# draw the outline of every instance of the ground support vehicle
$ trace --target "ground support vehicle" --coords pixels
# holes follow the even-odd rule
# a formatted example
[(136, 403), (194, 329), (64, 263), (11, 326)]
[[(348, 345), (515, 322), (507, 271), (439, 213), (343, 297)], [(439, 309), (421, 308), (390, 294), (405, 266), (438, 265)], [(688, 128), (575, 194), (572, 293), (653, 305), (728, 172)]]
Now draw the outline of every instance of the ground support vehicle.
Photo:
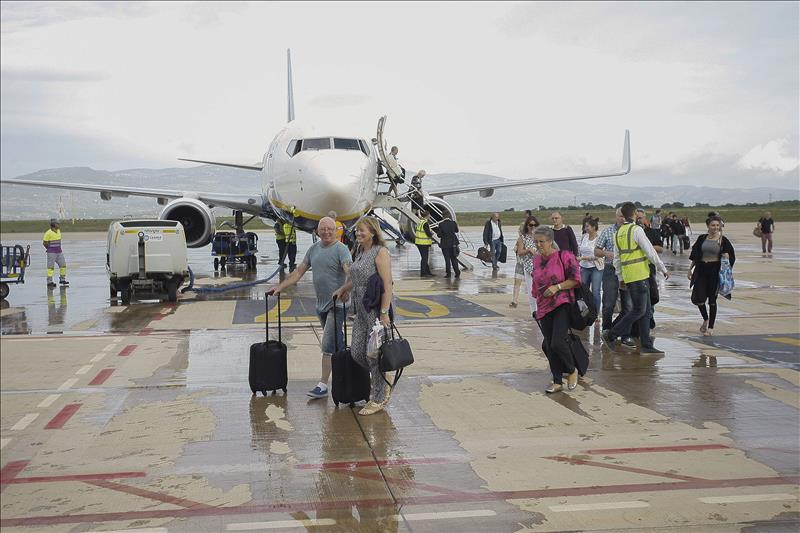
[(0, 246), (0, 300), (6, 299), (10, 291), (10, 284), (24, 283), (25, 271), (29, 263), (30, 247), (24, 248), (20, 245), (15, 245), (11, 246)]
[(180, 222), (168, 220), (125, 220), (113, 222), (109, 227), (108, 238), (107, 269), (109, 276), (111, 298), (116, 298), (119, 292), (123, 304), (128, 304), (134, 296), (140, 299), (166, 299), (172, 302), (177, 301), (178, 288), (189, 277), (185, 231)]
[(257, 246), (258, 237), (255, 233), (250, 232), (217, 231), (212, 240), (212, 251), (214, 271), (236, 263), (244, 264), (248, 270), (255, 270), (258, 260), (256, 255), (258, 251)]

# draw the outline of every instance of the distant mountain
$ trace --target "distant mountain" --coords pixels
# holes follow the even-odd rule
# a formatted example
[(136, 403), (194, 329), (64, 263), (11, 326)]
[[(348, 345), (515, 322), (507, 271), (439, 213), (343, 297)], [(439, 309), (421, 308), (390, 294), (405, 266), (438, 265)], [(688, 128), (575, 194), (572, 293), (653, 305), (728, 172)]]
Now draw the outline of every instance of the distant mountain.
[[(743, 204), (750, 202), (763, 203), (772, 200), (799, 200), (800, 194), (798, 190), (765, 187), (732, 189), (698, 186), (664, 186), (632, 187), (589, 181), (546, 184), (509, 189), (498, 189), (490, 198), (480, 198), (476, 192), (446, 197), (457, 211), (486, 211), (513, 208), (520, 210), (539, 206), (576, 205), (587, 203), (612, 205), (624, 200), (638, 201), (647, 205), (659, 205), (678, 201), (690, 206), (698, 202), (720, 205), (727, 203)], [(257, 172), (205, 165), (191, 168), (135, 169), (115, 171), (100, 171), (85, 167), (75, 167), (44, 170), (20, 177), (26, 179), (150, 187), (190, 191), (229, 192), (233, 190), (252, 191), (261, 189), (260, 176)], [(0, 214), (4, 220), (44, 219), (59, 215), (61, 205), (66, 218), (120, 218), (126, 215), (137, 216), (156, 216), (161, 209), (152, 198), (115, 198), (110, 201), (100, 200), (99, 194), (10, 185), (3, 185), (0, 194)], [(483, 174), (451, 173), (426, 176), (424, 185), (431, 188), (462, 186), (501, 181), (505, 178)], [(220, 214), (229, 214), (228, 210), (219, 208), (214, 211)]]

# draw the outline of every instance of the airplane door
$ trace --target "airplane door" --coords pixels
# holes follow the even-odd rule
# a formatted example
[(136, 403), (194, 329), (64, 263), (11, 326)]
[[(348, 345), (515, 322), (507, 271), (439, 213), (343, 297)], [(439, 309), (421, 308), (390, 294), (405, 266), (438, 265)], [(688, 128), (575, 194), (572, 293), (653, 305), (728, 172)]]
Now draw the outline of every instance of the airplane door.
[(387, 116), (385, 115), (379, 119), (378, 123), (376, 139), (377, 141), (377, 151), (379, 159), (383, 166), (386, 170), (388, 175), (393, 179), (401, 177), (402, 171), (396, 159), (386, 152), (386, 143), (384, 137), (384, 132)]

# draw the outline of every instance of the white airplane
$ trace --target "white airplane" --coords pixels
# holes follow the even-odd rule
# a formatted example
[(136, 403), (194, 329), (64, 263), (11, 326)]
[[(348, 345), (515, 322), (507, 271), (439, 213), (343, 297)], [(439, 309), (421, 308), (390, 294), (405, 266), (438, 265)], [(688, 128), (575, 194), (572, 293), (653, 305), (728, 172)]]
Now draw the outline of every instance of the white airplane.
[[(181, 160), (250, 170), (262, 173), (262, 190), (249, 193), (223, 193), (111, 186), (8, 178), (0, 183), (97, 192), (104, 201), (116, 197), (140, 196), (156, 198), (159, 205), (165, 206), (159, 215), (159, 219), (180, 221), (184, 227), (188, 247), (201, 247), (210, 243), (216, 228), (216, 220), (210, 208), (220, 206), (263, 219), (286, 221), (305, 231), (312, 231), (320, 219), (332, 211), (336, 211), (339, 220), (349, 227), (374, 208), (396, 208), (400, 210), (400, 227), (408, 228), (409, 221), (417, 219), (412, 212), (395, 199), (379, 193), (378, 161), (386, 168), (392, 168), (384, 152), (386, 144), (383, 137), (384, 117), (379, 121), (377, 137), (369, 143), (364, 137), (317, 130), (311, 125), (295, 120), (290, 50), (287, 50), (288, 74), (288, 123), (273, 139), (259, 164), (244, 164), (186, 159)], [(590, 175), (509, 181), (449, 189), (433, 189), (424, 191), (424, 201), (433, 213), (456, 220), (454, 209), (443, 199), (447, 195), (478, 192), (482, 198), (491, 196), (495, 189), (565, 181), (621, 176), (630, 173), (629, 131), (625, 131), (622, 170)]]

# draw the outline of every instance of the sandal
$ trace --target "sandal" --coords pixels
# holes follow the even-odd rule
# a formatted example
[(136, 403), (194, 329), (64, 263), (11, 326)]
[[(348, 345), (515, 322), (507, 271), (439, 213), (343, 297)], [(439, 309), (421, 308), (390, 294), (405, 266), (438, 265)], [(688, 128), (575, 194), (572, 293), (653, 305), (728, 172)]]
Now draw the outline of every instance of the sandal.
[[(578, 379), (578, 373), (577, 369), (570, 374), (569, 373), (567, 385), (568, 390), (573, 390), (577, 387)], [(574, 382), (573, 380), (574, 377)]]
[(713, 334), (713, 329), (706, 329), (708, 330), (704, 331), (703, 335), (707, 337), (711, 337)]
[(700, 332), (703, 333), (705, 333), (707, 330), (707, 321), (704, 321), (700, 328)]
[(358, 414), (363, 416), (372, 415), (384, 409), (382, 403), (378, 403), (371, 400), (365, 405), (365, 407), (360, 410)]
[(509, 305), (509, 307), (514, 308), (516, 308), (518, 306), (517, 302), (512, 301)]
[(558, 384), (552, 383), (549, 388), (544, 391), (548, 394), (550, 394), (555, 393), (564, 391), (563, 390), (563, 386), (562, 384)]

